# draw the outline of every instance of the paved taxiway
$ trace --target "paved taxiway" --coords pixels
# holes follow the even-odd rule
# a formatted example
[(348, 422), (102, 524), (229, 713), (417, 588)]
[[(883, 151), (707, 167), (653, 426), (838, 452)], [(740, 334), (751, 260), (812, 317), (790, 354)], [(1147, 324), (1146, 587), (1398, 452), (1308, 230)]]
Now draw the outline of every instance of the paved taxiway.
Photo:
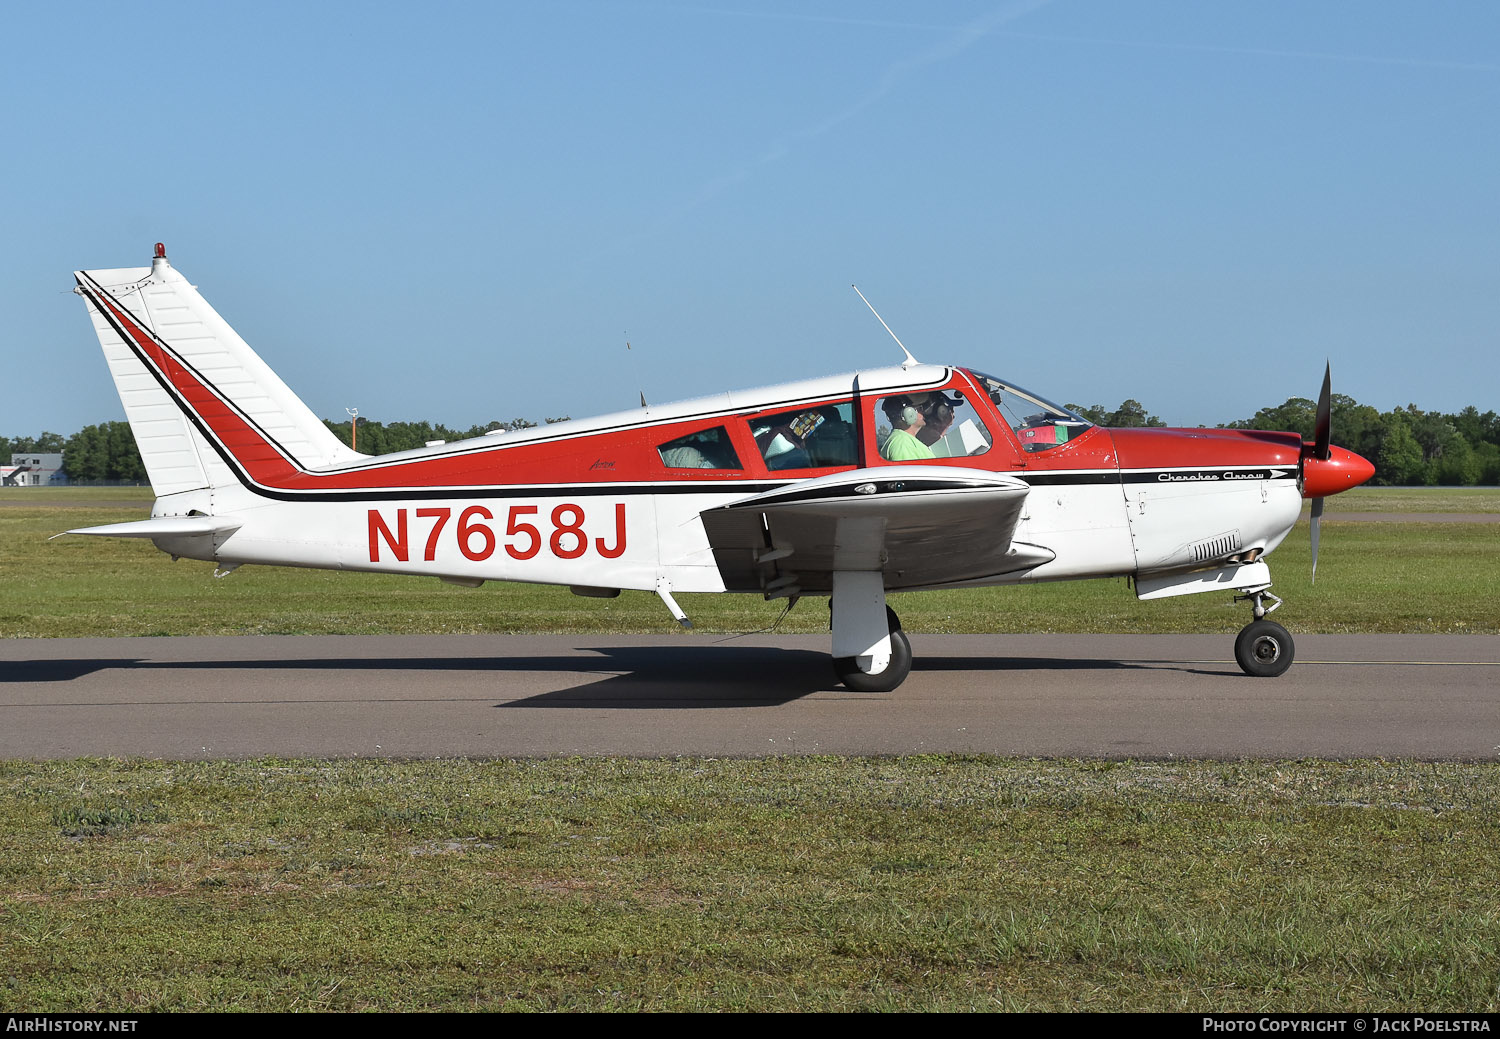
[(1280, 680), (1247, 679), (1231, 662), (1232, 636), (1005, 635), (949, 636), (913, 634), (916, 668), (901, 689), (889, 694), (852, 694), (832, 682), (826, 636), (497, 636), (185, 638), (7, 640), (0, 668), (0, 757), (33, 759), (101, 755), (187, 759), (262, 756), (436, 756), (896, 754), (956, 751), (1036, 756), (1171, 757), (1390, 757), (1493, 760), (1500, 751), (1500, 636), (1306, 635), (1297, 638), (1298, 663)]

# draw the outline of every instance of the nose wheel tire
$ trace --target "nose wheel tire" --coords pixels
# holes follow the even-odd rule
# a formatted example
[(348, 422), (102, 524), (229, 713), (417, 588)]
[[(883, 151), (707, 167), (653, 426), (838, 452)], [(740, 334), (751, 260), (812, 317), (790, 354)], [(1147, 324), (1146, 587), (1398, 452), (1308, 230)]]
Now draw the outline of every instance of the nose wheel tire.
[(857, 657), (834, 658), (833, 665), (839, 681), (849, 690), (859, 692), (888, 692), (899, 686), (910, 673), (913, 660), (910, 643), (895, 613), (887, 607), (887, 618), (890, 637), (891, 653), (887, 667), (876, 675), (860, 670)]
[(1294, 642), (1289, 632), (1276, 622), (1262, 619), (1250, 623), (1240, 631), (1235, 644), (1235, 655), (1238, 664), (1247, 675), (1258, 677), (1277, 677), (1287, 671), (1294, 659)]

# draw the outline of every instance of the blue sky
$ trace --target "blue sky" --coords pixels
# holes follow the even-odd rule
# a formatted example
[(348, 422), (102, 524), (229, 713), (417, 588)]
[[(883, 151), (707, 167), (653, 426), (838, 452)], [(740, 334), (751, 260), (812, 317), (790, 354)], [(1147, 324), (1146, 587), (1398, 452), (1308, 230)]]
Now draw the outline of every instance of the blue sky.
[(319, 415), (473, 423), (519, 416), (588, 415), (659, 401), (897, 362), (901, 354), (848, 286), (855, 281), (919, 359), (977, 366), (1061, 401), (1115, 405), (1130, 395), (1173, 424), (1215, 424), (1317, 389), (1328, 358), (1337, 390), (1379, 407), (1500, 408), (1500, 4), (1489, 3), (1173, 2), (677, 2), (554, 0), (546, 3), (21, 5), (8, 13), (0, 118), (0, 300), (6, 312), (0, 435), (27, 435), (124, 417), (70, 279), (72, 269), (145, 265), (154, 241)]

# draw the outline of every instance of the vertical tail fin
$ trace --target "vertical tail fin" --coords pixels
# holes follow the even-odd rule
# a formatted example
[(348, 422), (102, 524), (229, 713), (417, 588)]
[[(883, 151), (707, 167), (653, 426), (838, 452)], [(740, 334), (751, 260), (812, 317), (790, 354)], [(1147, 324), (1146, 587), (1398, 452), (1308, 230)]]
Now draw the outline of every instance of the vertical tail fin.
[[(303, 470), (323, 469), (365, 457), (344, 446), (168, 261), (159, 244), (151, 267), (75, 272), (79, 293), (83, 295), (154, 491), (158, 496), (235, 482), (241, 451), (275, 452), (281, 465)], [(216, 408), (230, 417), (207, 415), (203, 406), (211, 393)]]

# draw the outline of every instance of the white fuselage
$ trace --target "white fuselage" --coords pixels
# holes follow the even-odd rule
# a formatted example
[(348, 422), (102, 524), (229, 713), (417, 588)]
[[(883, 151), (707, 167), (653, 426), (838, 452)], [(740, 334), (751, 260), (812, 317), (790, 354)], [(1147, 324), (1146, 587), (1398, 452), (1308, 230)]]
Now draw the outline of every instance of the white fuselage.
[[(222, 565), (263, 564), (419, 575), (469, 582), (495, 580), (651, 591), (664, 578), (677, 591), (717, 592), (726, 590), (699, 514), (744, 498), (744, 492), (728, 482), (681, 494), (599, 487), (586, 494), (517, 488), (496, 497), (402, 497), (341, 501), (277, 501), (236, 486), (179, 493), (158, 499), (152, 516), (182, 516), (195, 512), (234, 517), (242, 526), (228, 535), (160, 538), (157, 546), (173, 555), (212, 561)], [(1041, 483), (1029, 492), (1013, 540), (1051, 551), (1056, 558), (1028, 570), (962, 583), (984, 585), (1192, 571), (1210, 564), (1224, 548), (1274, 550), (1296, 522), (1302, 502), (1293, 480), (1161, 480), (1151, 483)]]

